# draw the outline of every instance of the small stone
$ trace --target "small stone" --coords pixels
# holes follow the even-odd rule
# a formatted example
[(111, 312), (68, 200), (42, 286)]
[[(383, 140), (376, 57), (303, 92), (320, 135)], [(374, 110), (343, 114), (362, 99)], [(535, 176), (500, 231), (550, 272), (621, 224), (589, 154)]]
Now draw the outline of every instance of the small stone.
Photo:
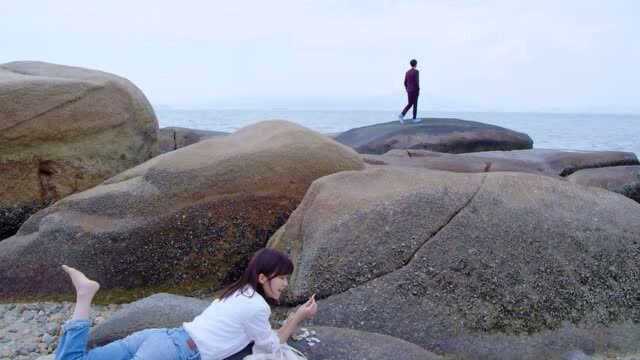
[(587, 355), (583, 352), (579, 350), (575, 350), (564, 354), (562, 357), (563, 360), (588, 360), (592, 359), (591, 357)]
[(15, 352), (7, 347), (7, 348), (2, 349), (0, 352), (0, 357), (3, 359), (8, 359), (12, 358), (15, 354)]
[(35, 315), (35, 313), (33, 311), (29, 310), (24, 312), (23, 313), (23, 320), (25, 321), (29, 321), (33, 319)]
[(54, 338), (54, 337), (48, 334), (44, 334), (41, 339), (42, 342), (47, 345), (51, 344), (55, 339)]
[(45, 325), (46, 333), (50, 335), (55, 335), (58, 333), (58, 329), (59, 325), (58, 323), (48, 323)]
[(62, 305), (53, 305), (47, 309), (46, 314), (49, 315), (60, 312), (62, 309), (63, 308)]

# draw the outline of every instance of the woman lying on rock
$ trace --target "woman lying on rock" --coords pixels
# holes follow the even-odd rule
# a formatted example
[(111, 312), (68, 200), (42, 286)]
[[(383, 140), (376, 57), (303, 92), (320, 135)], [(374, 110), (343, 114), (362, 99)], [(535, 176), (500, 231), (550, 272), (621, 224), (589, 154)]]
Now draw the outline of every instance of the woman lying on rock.
[(92, 300), (100, 285), (76, 269), (63, 265), (62, 267), (70, 277), (76, 291), (76, 302), (72, 319), (64, 324), (64, 334), (60, 340), (56, 353), (56, 360), (122, 360), (126, 359), (147, 360), (197, 360), (242, 359), (252, 352), (262, 354), (273, 354), (278, 360), (281, 353), (290, 352), (286, 342), (302, 321), (313, 317), (317, 311), (317, 305), (313, 296), (290, 315), (284, 325), (276, 332), (272, 330), (269, 321), (271, 311), (268, 303), (276, 303), (288, 284), (288, 276), (293, 272), (293, 264), (285, 254), (271, 249), (262, 249), (253, 256), (240, 279), (225, 290), (220, 299), (216, 300), (191, 322), (184, 323), (182, 327), (171, 329), (152, 329), (136, 332), (125, 338), (87, 351), (90, 327), (89, 314)]

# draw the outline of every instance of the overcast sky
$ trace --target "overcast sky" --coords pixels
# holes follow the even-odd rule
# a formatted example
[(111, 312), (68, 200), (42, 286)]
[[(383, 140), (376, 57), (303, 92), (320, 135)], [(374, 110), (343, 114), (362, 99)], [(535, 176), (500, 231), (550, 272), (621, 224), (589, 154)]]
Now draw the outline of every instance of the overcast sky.
[(426, 109), (640, 113), (640, 1), (635, 0), (427, 1), (362, 0), (206, 1), (111, 0), (98, 2), (74, 0), (8, 0), (0, 2), (0, 63), (18, 60), (38, 60), (98, 69), (124, 76), (141, 88), (154, 105), (190, 106), (252, 106), (285, 102), (330, 107), (338, 103), (359, 108), (387, 107), (405, 101), (402, 80), (411, 58), (418, 58), (421, 75), (421, 103)]

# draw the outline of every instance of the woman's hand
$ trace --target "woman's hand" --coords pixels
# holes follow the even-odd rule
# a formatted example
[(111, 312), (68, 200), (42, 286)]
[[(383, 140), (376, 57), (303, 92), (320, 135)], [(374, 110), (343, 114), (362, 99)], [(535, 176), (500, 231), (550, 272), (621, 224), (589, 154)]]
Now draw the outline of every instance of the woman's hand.
[(303, 304), (296, 310), (295, 315), (301, 319), (310, 319), (314, 317), (316, 315), (317, 311), (317, 304), (315, 301), (315, 294), (313, 294), (309, 299), (308, 301)]

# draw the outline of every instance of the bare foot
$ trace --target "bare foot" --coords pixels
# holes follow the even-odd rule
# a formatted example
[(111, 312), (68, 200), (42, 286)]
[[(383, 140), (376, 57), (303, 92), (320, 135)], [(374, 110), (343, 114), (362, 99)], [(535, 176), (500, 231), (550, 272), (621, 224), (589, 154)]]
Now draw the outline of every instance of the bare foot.
[(88, 279), (83, 273), (76, 269), (62, 264), (62, 269), (69, 275), (76, 290), (77, 297), (81, 297), (91, 299), (99, 289), (100, 286), (98, 282)]

